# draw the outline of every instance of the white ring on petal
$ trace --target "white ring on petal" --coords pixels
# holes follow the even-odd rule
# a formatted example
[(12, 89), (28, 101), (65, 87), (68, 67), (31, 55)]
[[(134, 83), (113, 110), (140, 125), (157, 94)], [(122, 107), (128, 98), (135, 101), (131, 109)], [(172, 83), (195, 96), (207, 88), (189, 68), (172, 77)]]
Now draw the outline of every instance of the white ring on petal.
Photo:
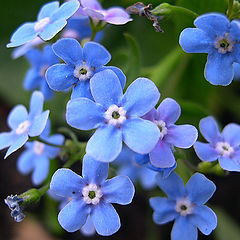
[(48, 25), (50, 22), (50, 18), (48, 17), (44, 17), (46, 18), (41, 19), (35, 24), (34, 29), (36, 31), (43, 31), (47, 24)]
[(228, 157), (232, 155), (234, 152), (234, 148), (232, 147), (231, 146), (228, 142), (218, 142), (215, 147), (216, 150), (220, 155), (224, 157)]
[[(108, 124), (115, 125), (121, 125), (126, 119), (126, 112), (123, 107), (119, 107), (116, 105), (111, 105), (105, 113), (105, 119), (107, 120)], [(115, 113), (119, 115), (119, 117), (118, 118), (114, 118), (113, 115)]]
[(27, 133), (29, 129), (30, 125), (31, 127), (31, 122), (27, 120), (19, 124), (16, 130), (16, 134), (20, 135), (24, 133)]
[[(91, 204), (95, 205), (99, 203), (102, 196), (103, 196), (100, 188), (95, 184), (90, 184), (86, 186), (85, 186), (82, 191), (83, 199), (87, 204)], [(92, 198), (88, 195), (92, 193), (91, 192), (94, 192), (95, 196)]]

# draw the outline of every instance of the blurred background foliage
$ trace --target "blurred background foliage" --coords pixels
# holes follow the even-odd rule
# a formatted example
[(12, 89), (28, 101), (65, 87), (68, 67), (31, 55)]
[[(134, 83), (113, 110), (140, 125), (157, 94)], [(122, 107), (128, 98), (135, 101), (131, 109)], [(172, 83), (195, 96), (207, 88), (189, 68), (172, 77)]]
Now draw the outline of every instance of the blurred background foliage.
[[(227, 87), (213, 86), (204, 79), (204, 68), (206, 60), (206, 54), (187, 54), (183, 52), (178, 43), (179, 34), (184, 28), (193, 26), (193, 17), (179, 13), (175, 13), (159, 21), (164, 33), (155, 32), (151, 22), (144, 17), (132, 16), (135, 20), (123, 26), (108, 26), (105, 30), (105, 36), (102, 43), (112, 54), (110, 65), (121, 67), (127, 76), (129, 85), (135, 79), (140, 76), (148, 77), (156, 83), (161, 93), (161, 98), (172, 97), (180, 103), (183, 112), (178, 123), (187, 123), (198, 126), (199, 120), (208, 115), (213, 115), (219, 122), (223, 126), (230, 122), (240, 123), (240, 82), (235, 81)], [(8, 111), (16, 104), (28, 104), (31, 93), (24, 91), (22, 85), (24, 77), (29, 65), (23, 56), (16, 60), (11, 59), (12, 50), (5, 47), (8, 42), (13, 31), (21, 24), (28, 21), (34, 21), (41, 6), (48, 1), (40, 0), (33, 1), (29, 0), (10, 0), (1, 2), (0, 15), (0, 27), (1, 33), (0, 38), (0, 89), (1, 111), (1, 131), (6, 128), (5, 122)], [(238, 174), (232, 173), (225, 177), (209, 176), (217, 185), (218, 189), (211, 203), (218, 206), (216, 210), (218, 214), (219, 224), (213, 235), (205, 237), (201, 235), (199, 239), (232, 240), (240, 240), (239, 224), (240, 220), (240, 197), (239, 186), (240, 178)], [(110, 239), (159, 239), (168, 239), (171, 224), (166, 226), (155, 226), (151, 219), (151, 210), (147, 203), (148, 193), (136, 197), (129, 210), (134, 216), (129, 216), (127, 205), (121, 215), (129, 218), (122, 220), (122, 231)], [(164, 2), (188, 8), (198, 14), (209, 12), (216, 12), (225, 13), (228, 5), (228, 0), (171, 0), (167, 1), (153, 0), (151, 1), (143, 1), (146, 5), (150, 3), (155, 7)], [(57, 93), (53, 101), (45, 104), (51, 111), (51, 118), (56, 126), (66, 125), (64, 116), (66, 103), (69, 98), (69, 94)], [(53, 202), (46, 200), (43, 204), (42, 220), (56, 233), (60, 230), (56, 219), (57, 206)], [(14, 169), (14, 160), (10, 160), (10, 165), (6, 161), (1, 168), (0, 176), (2, 180), (0, 184), (1, 192), (5, 188), (3, 198), (14, 190), (18, 193), (26, 190), (24, 180), (20, 180), (20, 188), (10, 187), (6, 190), (6, 185), (9, 181), (4, 178), (6, 169)], [(108, 7), (117, 5), (127, 7), (135, 3), (135, 0), (102, 0), (103, 7)], [(81, 235), (65, 235), (66, 239), (81, 239)], [(186, 153), (193, 158), (193, 162), (199, 162), (191, 149)], [(0, 239), (8, 240), (2, 237), (4, 221), (0, 221)], [(18, 173), (14, 172), (12, 177), (20, 179)], [(2, 200), (0, 206), (5, 209), (8, 215), (6, 207), (2, 205)], [(92, 239), (103, 239), (98, 236)], [(11, 218), (9, 224), (13, 224)], [(10, 186), (15, 186), (13, 182)]]

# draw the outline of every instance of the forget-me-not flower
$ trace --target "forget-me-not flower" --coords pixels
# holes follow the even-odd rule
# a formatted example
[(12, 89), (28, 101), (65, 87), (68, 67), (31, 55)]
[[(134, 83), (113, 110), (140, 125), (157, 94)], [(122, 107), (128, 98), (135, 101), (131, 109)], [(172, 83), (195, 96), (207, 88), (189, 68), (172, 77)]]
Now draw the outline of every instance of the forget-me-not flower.
[[(40, 184), (48, 177), (49, 169), (50, 159), (56, 158), (60, 151), (59, 148), (48, 145), (38, 141), (33, 142), (26, 142), (26, 150), (22, 153), (18, 159), (17, 163), (17, 167), (20, 172), (25, 175), (33, 171), (32, 178), (32, 182), (36, 185)], [(40, 136), (40, 140), (41, 139), (52, 144), (62, 145), (64, 141), (64, 137), (60, 134), (55, 134), (50, 136), (50, 122), (49, 120), (44, 130)]]
[(53, 92), (49, 87), (45, 77), (45, 73), (48, 67), (49, 67), (59, 62), (59, 58), (55, 55), (50, 45), (48, 45), (43, 48), (43, 52), (37, 49), (33, 49), (27, 52), (26, 57), (31, 64), (31, 67), (26, 74), (24, 81), (24, 88), (27, 90), (33, 90), (37, 88), (39, 88), (43, 94), (45, 100), (50, 100), (53, 96)]
[(218, 13), (208, 13), (198, 17), (194, 22), (194, 25), (198, 28), (188, 28), (184, 29), (180, 36), (180, 44), (184, 51), (191, 53), (208, 53), (208, 58), (205, 69), (205, 78), (211, 83), (215, 85), (226, 85), (230, 84), (233, 79), (234, 75), (233, 66), (233, 62), (237, 62), (240, 63), (240, 22), (237, 20), (233, 20), (231, 23), (226, 16)]
[(123, 89), (126, 81), (126, 78), (122, 71), (118, 68), (109, 66), (103, 66), (110, 61), (111, 57), (110, 53), (101, 45), (95, 42), (89, 42), (85, 43), (84, 47), (82, 48), (78, 41), (72, 38), (65, 38), (58, 41), (53, 46), (53, 50), (56, 54), (66, 62), (63, 64), (57, 64), (52, 66), (47, 70), (46, 75), (47, 80), (50, 87), (51, 88), (56, 91), (63, 91), (68, 89), (73, 86), (74, 86), (71, 98), (85, 97), (93, 99), (91, 95), (89, 81), (97, 72), (102, 71), (106, 69), (110, 69), (115, 72), (118, 76), (120, 80)]
[(6, 154), (4, 158), (6, 158), (12, 153), (22, 147), (27, 141), (29, 137), (35, 137), (40, 135), (43, 131), (46, 125), (49, 114), (49, 109), (43, 112), (43, 108), (44, 98), (42, 93), (38, 91), (34, 91), (31, 97), (29, 114), (26, 109), (23, 105), (18, 105), (12, 109), (8, 116), (7, 122), (9, 127), (11, 128), (11, 132), (6, 132), (0, 133), (0, 150), (9, 147)]
[(73, 15), (78, 9), (80, 4), (78, 0), (71, 0), (71, 1), (64, 3), (59, 7), (59, 2), (57, 1), (51, 2), (46, 4), (42, 6), (38, 15), (36, 22), (29, 22), (22, 25), (14, 32), (7, 47), (16, 47), (24, 44), (33, 40), (38, 36), (45, 41), (49, 40), (55, 36), (58, 32), (62, 30), (67, 23), (67, 19)]
[(180, 105), (174, 100), (170, 98), (165, 98), (161, 103), (157, 109), (153, 109), (147, 114), (143, 118), (151, 121), (157, 125), (160, 132), (160, 136), (158, 142), (153, 150), (149, 154), (150, 161), (152, 165), (158, 168), (169, 168), (173, 167), (176, 162), (173, 152), (173, 146), (180, 148), (189, 148), (196, 142), (198, 134), (197, 130), (194, 126), (190, 125), (175, 125), (175, 123), (178, 119), (181, 113)]
[(157, 197), (150, 198), (150, 204), (154, 211), (153, 219), (156, 224), (163, 224), (175, 220), (171, 234), (171, 240), (197, 240), (198, 236), (197, 227), (204, 235), (208, 235), (217, 227), (217, 218), (214, 212), (204, 204), (211, 198), (216, 189), (214, 183), (206, 178), (204, 175), (197, 173), (191, 177), (185, 187), (182, 181), (178, 175), (173, 172), (168, 178), (164, 179), (160, 176), (157, 176), (157, 184), (166, 194), (169, 198)]
[(213, 117), (209, 116), (210, 117), (203, 118), (200, 122), (199, 126), (201, 132), (204, 137), (209, 143), (195, 142), (194, 147), (195, 151), (199, 158), (204, 161), (210, 161), (208, 162), (219, 160), (219, 163), (222, 168), (229, 171), (240, 171), (240, 125), (233, 123), (226, 125), (221, 134), (217, 124)]
[(154, 83), (148, 79), (144, 78), (139, 78), (130, 85), (124, 94), (119, 80), (116, 74), (110, 70), (105, 70), (95, 74), (91, 79), (90, 84), (91, 91), (94, 101), (86, 98), (77, 98), (68, 102), (67, 106), (66, 119), (69, 125), (80, 130), (88, 130), (98, 128), (88, 142), (86, 148), (86, 153), (93, 157), (94, 159), (105, 162), (111, 162), (119, 155), (122, 149), (122, 141), (132, 150), (138, 153), (145, 154), (150, 152), (156, 144), (160, 136), (160, 131), (154, 123), (140, 118), (155, 106), (158, 101), (160, 94)]
[(68, 169), (60, 169), (56, 171), (52, 178), (50, 185), (50, 190), (54, 192), (55, 194), (72, 199), (60, 212), (58, 216), (58, 220), (61, 226), (68, 232), (74, 232), (80, 229), (86, 222), (88, 216), (90, 216), (96, 230), (99, 235), (108, 236), (114, 234), (120, 227), (120, 220), (118, 215), (112, 204), (113, 203), (124, 205), (131, 203), (135, 191), (132, 183), (128, 177), (124, 176), (118, 176), (108, 180), (106, 180), (108, 173), (108, 163), (102, 163), (93, 159), (89, 156), (85, 155), (83, 162), (82, 177)]

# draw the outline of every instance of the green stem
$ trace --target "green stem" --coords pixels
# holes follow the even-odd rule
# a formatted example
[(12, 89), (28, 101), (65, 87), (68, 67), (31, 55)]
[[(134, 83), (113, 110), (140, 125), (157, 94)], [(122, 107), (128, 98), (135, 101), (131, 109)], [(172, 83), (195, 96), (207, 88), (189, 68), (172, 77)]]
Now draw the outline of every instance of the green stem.
[(66, 145), (61, 145), (50, 143), (38, 137), (33, 137), (28, 140), (30, 142), (37, 141), (50, 146), (60, 148), (64, 148), (65, 146)]
[(78, 141), (77, 137), (74, 132), (73, 132), (68, 128), (62, 127), (58, 129), (58, 132), (69, 135), (69, 136), (73, 141), (75, 143), (79, 142)]
[(233, 4), (234, 0), (229, 0), (229, 2), (227, 14), (227, 15), (230, 20), (232, 12), (233, 8)]

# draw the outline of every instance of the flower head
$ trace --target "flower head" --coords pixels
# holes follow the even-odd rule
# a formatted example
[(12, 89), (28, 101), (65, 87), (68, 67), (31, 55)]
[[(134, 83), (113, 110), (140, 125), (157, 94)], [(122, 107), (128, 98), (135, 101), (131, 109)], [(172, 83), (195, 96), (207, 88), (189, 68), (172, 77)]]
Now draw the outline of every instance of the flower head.
[(30, 102), (30, 109), (28, 114), (26, 108), (22, 105), (18, 105), (12, 109), (12, 110), (9, 114), (7, 121), (8, 125), (12, 130), (9, 132), (0, 133), (0, 150), (9, 147), (5, 157), (6, 158), (12, 153), (22, 147), (27, 141), (29, 137), (33, 137), (38, 136), (42, 133), (46, 125), (49, 114), (49, 109), (43, 112), (43, 108), (44, 98), (42, 93), (38, 91), (34, 91), (32, 95)]
[(194, 25), (198, 28), (188, 28), (184, 29), (180, 36), (180, 44), (184, 51), (191, 53), (208, 53), (208, 58), (205, 69), (205, 78), (211, 83), (215, 85), (226, 85), (230, 84), (233, 79), (234, 74), (233, 67), (233, 62), (240, 62), (240, 44), (239, 40), (240, 34), (240, 25), (239, 21), (235, 20), (230, 22), (227, 17), (221, 14), (215, 13), (209, 13), (200, 16), (194, 21)]
[(61, 210), (58, 216), (58, 220), (61, 226), (68, 232), (73, 232), (81, 229), (89, 217), (89, 215), (98, 234), (105, 236), (113, 235), (120, 227), (120, 220), (118, 215), (111, 203), (115, 203), (123, 205), (131, 203), (134, 193), (134, 186), (128, 177), (124, 176), (118, 176), (108, 180), (106, 180), (108, 173), (108, 164), (96, 161), (89, 156), (85, 155), (83, 162), (83, 168), (82, 177), (68, 169), (60, 169), (56, 171), (52, 178), (50, 186), (50, 190), (56, 194), (71, 199), (67, 205)]
[(171, 234), (171, 240), (197, 240), (197, 227), (204, 235), (208, 235), (217, 227), (217, 218), (215, 214), (211, 209), (204, 205), (212, 196), (216, 189), (214, 183), (206, 178), (204, 175), (197, 173), (191, 177), (185, 187), (182, 181), (178, 175), (174, 173), (164, 180), (160, 175), (156, 177), (158, 186), (166, 193), (168, 199), (160, 197), (154, 197), (150, 199), (150, 204), (154, 211), (153, 219), (156, 224), (163, 224), (175, 220)]
[(55, 36), (58, 32), (62, 30), (67, 23), (67, 19), (73, 15), (77, 10), (79, 8), (79, 4), (78, 0), (72, 0), (63, 4), (59, 8), (59, 2), (57, 1), (48, 3), (43, 6), (40, 11), (36, 22), (29, 22), (22, 25), (14, 32), (7, 47), (14, 47), (22, 45), (33, 40), (38, 36), (45, 41), (49, 40)]
[(196, 142), (194, 145), (195, 152), (201, 160), (210, 162), (218, 160), (221, 167), (226, 170), (231, 171), (240, 171), (240, 126), (236, 124), (232, 123), (228, 124), (223, 130), (220, 134), (218, 126), (214, 118), (210, 116), (202, 119), (199, 124), (201, 133), (209, 143)]

